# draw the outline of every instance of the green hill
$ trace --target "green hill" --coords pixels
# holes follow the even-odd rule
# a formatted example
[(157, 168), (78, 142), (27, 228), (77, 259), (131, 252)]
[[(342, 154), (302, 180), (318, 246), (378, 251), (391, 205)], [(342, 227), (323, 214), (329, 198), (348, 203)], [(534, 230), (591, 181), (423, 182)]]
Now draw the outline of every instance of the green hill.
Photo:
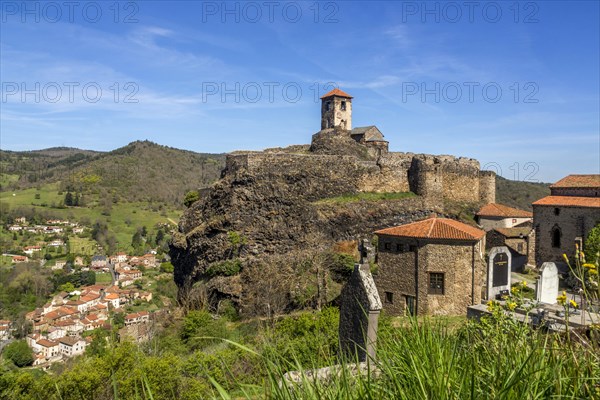
[(531, 203), (543, 197), (550, 195), (549, 183), (538, 183), (508, 180), (499, 176), (496, 179), (496, 202), (513, 207), (525, 210), (532, 210)]
[(115, 197), (127, 201), (140, 201), (159, 202), (174, 205), (180, 205), (186, 191), (206, 187), (217, 179), (224, 164), (224, 154), (202, 154), (159, 145), (148, 141), (135, 141), (124, 147), (108, 152), (100, 152), (61, 147), (35, 151), (22, 152), (0, 151), (0, 191), (11, 191), (43, 186), (49, 184), (58, 184), (61, 191), (69, 190), (86, 194)]

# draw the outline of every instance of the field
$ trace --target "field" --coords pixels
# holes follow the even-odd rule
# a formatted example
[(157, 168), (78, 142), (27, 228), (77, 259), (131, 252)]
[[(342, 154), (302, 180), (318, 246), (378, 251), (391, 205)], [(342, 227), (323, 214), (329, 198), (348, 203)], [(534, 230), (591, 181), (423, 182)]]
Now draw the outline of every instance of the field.
[[(99, 206), (97, 195), (88, 195), (85, 200), (88, 206), (60, 208), (56, 207), (64, 200), (64, 194), (58, 195), (58, 188), (56, 184), (49, 184), (37, 189), (28, 189), (12, 192), (0, 192), (0, 205), (2, 210), (23, 208), (28, 211), (33, 209), (38, 214), (53, 218), (67, 219), (71, 221), (83, 222), (89, 226), (97, 221), (105, 223), (110, 231), (115, 235), (120, 250), (126, 251), (131, 249), (132, 236), (139, 227), (146, 226), (150, 232), (157, 223), (173, 225), (180, 217), (181, 211), (173, 208), (168, 208), (164, 205), (160, 206), (146, 202), (120, 202), (111, 205), (110, 209), (107, 213), (106, 207)], [(85, 254), (90, 254), (92, 243), (82, 239), (74, 238), (76, 243), (73, 248), (80, 249), (84, 247)], [(1, 235), (6, 236), (9, 232), (5, 232)], [(39, 199), (35, 197), (39, 193)]]

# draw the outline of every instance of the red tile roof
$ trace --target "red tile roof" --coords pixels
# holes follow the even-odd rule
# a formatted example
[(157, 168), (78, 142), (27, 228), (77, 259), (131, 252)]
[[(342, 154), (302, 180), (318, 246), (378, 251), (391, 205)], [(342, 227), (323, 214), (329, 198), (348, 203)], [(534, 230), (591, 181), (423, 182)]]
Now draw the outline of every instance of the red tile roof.
[(56, 342), (45, 339), (41, 339), (37, 341), (37, 344), (44, 347), (53, 347), (58, 345), (58, 343)]
[(476, 214), (478, 216), (506, 217), (510, 217), (533, 218), (533, 213), (523, 210), (514, 208), (500, 204), (496, 203), (490, 203), (483, 206)]
[(353, 97), (348, 94), (345, 92), (337, 88), (335, 88), (321, 97), (321, 99), (322, 99), (334, 96), (343, 97), (352, 99)]
[(589, 197), (567, 196), (547, 196), (533, 203), (533, 205), (552, 206), (570, 206), (577, 207), (596, 208), (600, 208), (600, 198), (596, 197)]
[(384, 235), (402, 237), (435, 239), (458, 240), (477, 241), (485, 235), (484, 231), (466, 224), (451, 219), (443, 218), (430, 218), (425, 220), (394, 227), (384, 229), (374, 232), (379, 235)]
[(600, 175), (596, 174), (590, 174), (586, 175), (570, 175), (562, 179), (550, 186), (552, 188), (600, 188)]

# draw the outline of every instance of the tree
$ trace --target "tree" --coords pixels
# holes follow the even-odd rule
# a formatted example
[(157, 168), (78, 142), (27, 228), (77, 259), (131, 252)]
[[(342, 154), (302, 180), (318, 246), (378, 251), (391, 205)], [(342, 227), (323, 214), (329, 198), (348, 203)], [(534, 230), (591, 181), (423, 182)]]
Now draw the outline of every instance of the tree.
[(184, 205), (187, 207), (189, 207), (194, 203), (200, 199), (200, 197), (198, 191), (190, 191), (186, 193), (184, 200)]
[(67, 192), (65, 196), (64, 203), (67, 206), (73, 206), (73, 196), (71, 192)]
[(132, 241), (131, 246), (135, 249), (139, 248), (143, 243), (142, 237), (141, 230), (138, 229), (134, 234), (132, 238)]
[(17, 340), (7, 345), (4, 349), (3, 353), (5, 357), (11, 361), (18, 367), (22, 367), (27, 366), (32, 364), (34, 360), (32, 351), (27, 344), (25, 340)]
[(600, 224), (597, 224), (589, 233), (587, 238), (585, 242), (584, 252), (586, 257), (586, 262), (593, 264), (598, 260), (600, 249)]

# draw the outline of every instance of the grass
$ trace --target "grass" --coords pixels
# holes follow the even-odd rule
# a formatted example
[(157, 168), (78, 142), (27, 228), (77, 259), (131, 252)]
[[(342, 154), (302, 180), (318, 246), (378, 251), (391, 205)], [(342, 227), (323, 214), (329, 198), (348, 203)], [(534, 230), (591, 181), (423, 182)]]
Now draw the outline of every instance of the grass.
[[(64, 199), (64, 195), (58, 195), (58, 186), (54, 184), (48, 184), (43, 186), (38, 190), (34, 188), (16, 191), (0, 192), (0, 203), (7, 205), (12, 209), (23, 207), (29, 209), (33, 208), (37, 213), (45, 213), (61, 219), (66, 219), (78, 221), (85, 219), (93, 223), (98, 220), (106, 223), (110, 231), (114, 234), (119, 245), (119, 250), (127, 251), (132, 250), (130, 245), (134, 234), (138, 227), (146, 226), (150, 230), (158, 223), (172, 223), (179, 220), (182, 211), (173, 209), (165, 209), (161, 211), (153, 210), (151, 204), (146, 202), (120, 202), (112, 206), (109, 215), (105, 215), (103, 208), (98, 205), (97, 196), (90, 195), (86, 196), (86, 202), (90, 206), (82, 207), (54, 208), (50, 207), (53, 203), (57, 205)], [(36, 194), (40, 194), (39, 199), (34, 198)], [(82, 245), (88, 246), (89, 242)]]
[(97, 244), (94, 240), (87, 238), (83, 238), (75, 236), (69, 236), (69, 244), (71, 252), (76, 254), (93, 256), (97, 252), (96, 248)]
[(99, 284), (111, 284), (112, 282), (112, 277), (110, 273), (98, 273), (97, 271), (96, 276), (96, 283)]
[(317, 204), (344, 204), (365, 201), (371, 202), (376, 201), (381, 201), (400, 200), (417, 196), (411, 192), (393, 192), (389, 193), (367, 192), (361, 192), (363, 193), (351, 194), (322, 199), (315, 202)]

